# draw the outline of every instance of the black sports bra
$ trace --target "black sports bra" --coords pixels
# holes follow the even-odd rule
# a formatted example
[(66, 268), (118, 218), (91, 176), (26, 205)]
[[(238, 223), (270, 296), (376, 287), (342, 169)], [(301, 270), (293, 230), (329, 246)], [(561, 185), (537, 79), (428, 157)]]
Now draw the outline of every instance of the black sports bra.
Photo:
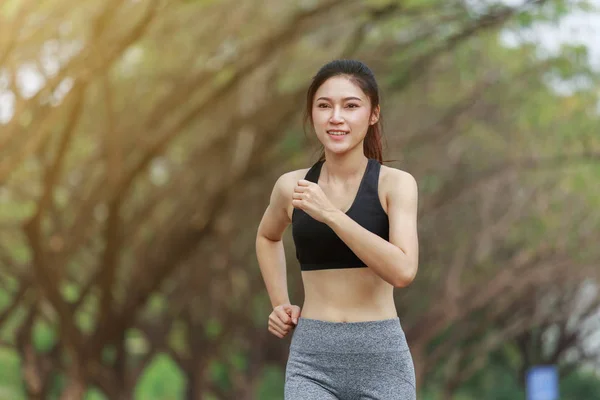
[[(337, 235), (329, 226), (314, 219), (301, 209), (294, 208), (292, 215), (292, 235), (296, 249), (296, 256), (303, 271), (344, 268), (354, 268), (367, 267)], [(381, 165), (376, 159), (369, 159), (354, 201), (346, 214), (364, 228), (389, 241), (389, 222), (388, 217), (380, 202), (378, 194), (378, 184)], [(307, 172), (305, 179), (317, 184), (324, 161), (318, 161)]]

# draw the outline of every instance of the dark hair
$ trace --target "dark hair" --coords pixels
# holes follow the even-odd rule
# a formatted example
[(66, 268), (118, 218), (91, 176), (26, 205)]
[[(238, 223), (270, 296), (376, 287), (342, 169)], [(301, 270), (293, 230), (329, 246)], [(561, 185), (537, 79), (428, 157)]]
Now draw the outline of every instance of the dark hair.
[[(373, 72), (362, 62), (355, 60), (334, 60), (321, 67), (317, 73), (313, 78), (310, 86), (307, 92), (306, 103), (306, 107), (304, 119), (305, 126), (309, 122), (313, 128), (312, 109), (313, 101), (317, 90), (322, 84), (330, 78), (336, 76), (346, 76), (359, 87), (370, 99), (372, 113), (380, 103), (378, 86)], [(378, 122), (369, 126), (367, 133), (364, 140), (364, 153), (366, 157), (375, 159), (383, 164), (383, 147), (382, 145), (383, 129), (380, 115)], [(319, 158), (320, 162), (325, 159), (325, 154), (323, 149)]]

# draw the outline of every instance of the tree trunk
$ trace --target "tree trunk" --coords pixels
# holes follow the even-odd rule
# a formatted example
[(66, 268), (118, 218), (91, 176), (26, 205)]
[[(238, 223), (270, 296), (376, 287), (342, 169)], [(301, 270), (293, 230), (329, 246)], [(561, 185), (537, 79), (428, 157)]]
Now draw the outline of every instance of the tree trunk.
[(60, 399), (63, 400), (83, 400), (86, 389), (86, 385), (84, 380), (79, 377), (73, 377), (69, 379), (69, 380), (65, 389), (62, 393)]
[(39, 361), (31, 344), (25, 344), (21, 353), (22, 365), (22, 374), (27, 398), (33, 400), (41, 400), (46, 398), (48, 386), (46, 378), (41, 370)]
[(204, 392), (207, 388), (205, 384), (205, 380), (206, 362), (200, 360), (201, 356), (194, 355), (194, 361), (190, 364), (194, 367), (185, 372), (187, 377), (185, 399), (188, 400), (203, 400)]
[(87, 383), (84, 375), (81, 370), (79, 360), (74, 350), (71, 350), (71, 360), (72, 364), (67, 371), (67, 380), (65, 388), (60, 396), (60, 400), (83, 400), (87, 387)]

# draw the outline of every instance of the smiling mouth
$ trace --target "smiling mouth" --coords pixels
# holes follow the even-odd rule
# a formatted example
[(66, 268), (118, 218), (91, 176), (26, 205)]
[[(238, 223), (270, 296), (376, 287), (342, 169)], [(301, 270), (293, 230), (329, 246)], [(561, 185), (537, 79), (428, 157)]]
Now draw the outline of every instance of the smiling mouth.
[(329, 130), (328, 129), (327, 134), (334, 136), (343, 136), (348, 134), (350, 132), (345, 131), (335, 130)]

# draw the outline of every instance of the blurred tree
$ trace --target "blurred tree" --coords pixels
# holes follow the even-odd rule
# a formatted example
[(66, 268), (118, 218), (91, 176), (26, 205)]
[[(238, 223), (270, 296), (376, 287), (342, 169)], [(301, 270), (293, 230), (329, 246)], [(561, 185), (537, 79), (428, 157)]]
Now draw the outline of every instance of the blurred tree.
[[(584, 280), (597, 284), (598, 249), (592, 245), (598, 233), (598, 176), (597, 95), (591, 86), (562, 98), (551, 89), (550, 78), (599, 80), (579, 48), (564, 47), (559, 55), (540, 60), (533, 45), (510, 49), (498, 44), (498, 28), (520, 29), (541, 21), (556, 21), (588, 1), (565, 7), (566, 1), (527, 1), (516, 7), (490, 2), (478, 7), (461, 1), (323, 1), (290, 3), (271, 1), (117, 1), (15, 0), (0, 6), (0, 90), (10, 98), (10, 112), (0, 131), (0, 272), (5, 290), (0, 317), (4, 344), (19, 354), (26, 397), (77, 399), (90, 393), (112, 399), (146, 398), (150, 394), (172, 389), (185, 398), (251, 399), (279, 391), (261, 386), (265, 379), (277, 379), (287, 357), (287, 341), (278, 341), (265, 330), (270, 306), (254, 255), (254, 234), (275, 179), (286, 170), (305, 167), (314, 159), (312, 137), (304, 138), (299, 129), (304, 90), (315, 69), (332, 58), (355, 57), (365, 60), (381, 78), (390, 159), (402, 157), (395, 165), (413, 172), (420, 184), (421, 271), (414, 285), (398, 293), (398, 306), (417, 367), (419, 385), (434, 386), (448, 399), (496, 367), (491, 357), (509, 346), (521, 349), (511, 367), (518, 377), (532, 363), (560, 358), (586, 340), (585, 322), (571, 319)], [(139, 385), (158, 379), (173, 379), (186, 387), (141, 389)], [(301, 305), (300, 273), (289, 271), (291, 297)], [(554, 350), (543, 353), (534, 344), (555, 329)], [(565, 373), (583, 363), (582, 356), (564, 363)], [(294, 258), (289, 235), (285, 238), (291, 266)], [(592, 302), (586, 312), (593, 313), (599, 304)]]

